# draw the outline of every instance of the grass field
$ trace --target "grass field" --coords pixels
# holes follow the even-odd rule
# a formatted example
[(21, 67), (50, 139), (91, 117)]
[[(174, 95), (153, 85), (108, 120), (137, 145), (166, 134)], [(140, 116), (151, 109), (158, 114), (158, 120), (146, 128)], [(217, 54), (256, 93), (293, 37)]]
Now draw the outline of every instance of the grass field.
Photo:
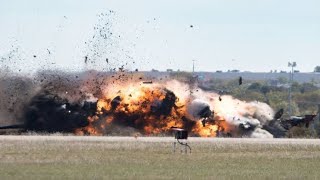
[(84, 137), (62, 136), (0, 136), (0, 179), (320, 179), (320, 140), (277, 140), (245, 139), (225, 139), (191, 138), (189, 142), (192, 148), (192, 154), (172, 153), (172, 146), (173, 138), (159, 138), (107, 137)]

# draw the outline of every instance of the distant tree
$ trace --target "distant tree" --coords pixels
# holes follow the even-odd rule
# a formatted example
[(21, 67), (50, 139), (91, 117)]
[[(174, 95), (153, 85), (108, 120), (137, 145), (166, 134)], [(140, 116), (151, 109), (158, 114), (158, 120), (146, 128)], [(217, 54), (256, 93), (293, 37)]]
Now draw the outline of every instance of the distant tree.
[(320, 72), (320, 66), (316, 66), (314, 69), (314, 72)]
[(259, 91), (260, 91), (261, 87), (262, 87), (261, 83), (257, 82), (255, 82), (251, 84), (248, 88), (248, 90)]
[(292, 92), (300, 92), (302, 87), (300, 83), (299, 85), (299, 83), (294, 81), (291, 86)]
[(288, 78), (282, 76), (278, 78), (278, 80), (280, 84), (284, 84), (288, 83)]
[(265, 85), (260, 88), (261, 93), (263, 93), (265, 95), (270, 92), (270, 87)]
[(300, 92), (302, 93), (315, 91), (319, 89), (319, 88), (312, 83), (310, 82), (306, 82), (308, 83), (303, 83), (300, 87)]

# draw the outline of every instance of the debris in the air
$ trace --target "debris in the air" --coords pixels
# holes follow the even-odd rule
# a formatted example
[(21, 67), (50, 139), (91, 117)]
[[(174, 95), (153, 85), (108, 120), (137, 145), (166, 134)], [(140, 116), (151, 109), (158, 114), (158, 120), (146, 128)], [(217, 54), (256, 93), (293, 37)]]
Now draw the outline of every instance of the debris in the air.
[(143, 84), (152, 84), (154, 82), (150, 81), (144, 81)]
[(242, 77), (240, 75), (239, 80), (239, 85), (242, 85)]

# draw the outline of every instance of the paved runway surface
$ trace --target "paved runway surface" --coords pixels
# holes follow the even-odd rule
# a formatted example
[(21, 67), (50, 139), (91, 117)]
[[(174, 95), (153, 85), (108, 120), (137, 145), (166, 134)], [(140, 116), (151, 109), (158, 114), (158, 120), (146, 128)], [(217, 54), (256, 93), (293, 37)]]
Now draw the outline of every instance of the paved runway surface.
[[(74, 141), (107, 142), (130, 142), (134, 141), (141, 142), (170, 142), (174, 141), (174, 137), (131, 137), (109, 136), (52, 136), (54, 135), (48, 136), (37, 135), (35, 136), (32, 135), (28, 136), (23, 136), (5, 135), (0, 137), (0, 141), (4, 141), (8, 140), (17, 141), (21, 140), (22, 141)], [(223, 144), (233, 144), (237, 143), (248, 144), (295, 144), (320, 145), (320, 139), (266, 139), (244, 138), (209, 138), (193, 137), (189, 137), (188, 142), (205, 142)]]

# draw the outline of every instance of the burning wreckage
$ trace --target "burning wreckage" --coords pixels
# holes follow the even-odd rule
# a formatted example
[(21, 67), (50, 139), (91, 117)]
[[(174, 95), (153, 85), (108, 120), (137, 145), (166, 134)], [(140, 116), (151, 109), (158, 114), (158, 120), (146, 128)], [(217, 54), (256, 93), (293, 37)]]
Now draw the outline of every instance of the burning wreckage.
[(259, 102), (244, 102), (227, 95), (221, 95), (200, 90), (194, 91), (190, 91), (188, 85), (174, 80), (163, 83), (154, 83), (128, 82), (102, 87), (98, 98), (90, 98), (82, 99), (72, 98), (45, 90), (42, 91), (33, 97), (23, 110), (23, 123), (17, 125), (13, 125), (0, 127), (0, 129), (20, 128), (25, 131), (48, 132), (57, 132), (74, 133), (78, 135), (106, 135), (111, 134), (117, 129), (120, 133), (126, 129), (131, 129), (135, 133), (139, 133), (144, 135), (163, 134), (169, 134), (172, 127), (182, 128), (189, 132), (192, 136), (213, 137), (265, 137), (269, 138), (276, 137), (283, 137), (290, 126), (295, 124), (285, 123), (279, 120), (284, 111), (274, 114), (273, 110), (266, 104)]

